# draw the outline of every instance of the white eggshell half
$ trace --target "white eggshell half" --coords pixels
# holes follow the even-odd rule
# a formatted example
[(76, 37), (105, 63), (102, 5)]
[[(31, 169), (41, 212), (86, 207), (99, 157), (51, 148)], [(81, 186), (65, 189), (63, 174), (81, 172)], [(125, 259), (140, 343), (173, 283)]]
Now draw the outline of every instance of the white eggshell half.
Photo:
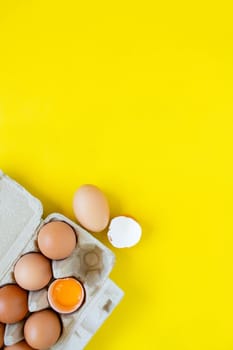
[(113, 218), (110, 223), (108, 234), (108, 238), (110, 242), (114, 247), (118, 248), (122, 248), (131, 247), (137, 244), (140, 240), (142, 234), (142, 230), (141, 227), (138, 222), (133, 219), (129, 217), (123, 216), (119, 216), (114, 218)]

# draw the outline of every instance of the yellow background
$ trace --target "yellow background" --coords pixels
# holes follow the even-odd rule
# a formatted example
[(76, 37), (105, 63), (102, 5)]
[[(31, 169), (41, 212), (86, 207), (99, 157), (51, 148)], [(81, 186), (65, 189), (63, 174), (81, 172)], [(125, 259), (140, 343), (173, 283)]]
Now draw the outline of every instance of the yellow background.
[[(231, 2), (195, 1), (96, 1), (52, 1), (3, 0), (0, 7), (0, 167), (42, 200), (46, 214), (57, 210), (72, 218), (72, 198), (75, 188), (84, 183), (93, 183), (101, 187), (109, 198), (112, 215), (130, 214), (139, 220), (143, 228), (143, 238), (140, 244), (129, 250), (115, 250), (117, 263), (111, 276), (126, 292), (124, 300), (90, 343), (86, 349), (117, 350), (135, 349), (182, 350), (225, 350), (233, 348), (233, 170), (232, 162), (233, 132), (233, 31)], [(98, 234), (99, 239), (107, 243), (104, 234)]]

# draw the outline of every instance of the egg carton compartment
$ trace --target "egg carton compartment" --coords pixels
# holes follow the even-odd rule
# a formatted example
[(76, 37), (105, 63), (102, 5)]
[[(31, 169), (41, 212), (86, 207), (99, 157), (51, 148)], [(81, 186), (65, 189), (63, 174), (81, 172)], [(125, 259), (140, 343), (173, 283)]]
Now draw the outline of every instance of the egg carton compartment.
[(48, 292), (47, 288), (44, 288), (38, 291), (30, 292), (29, 291), (28, 303), (29, 311), (32, 312), (41, 311), (39, 310), (47, 309), (49, 306), (48, 298), (47, 296)]
[[(43, 209), (40, 201), (29, 193), (21, 186), (0, 171), (0, 252), (1, 256), (0, 273), (0, 286), (10, 283), (15, 283), (13, 271), (16, 262), (23, 255), (30, 252), (38, 252), (37, 237), (39, 231), (43, 225), (56, 220), (65, 222), (73, 228), (77, 236), (77, 244), (71, 256), (63, 260), (52, 261), (53, 278), (60, 278), (73, 276), (82, 282), (86, 293), (85, 302), (79, 310), (71, 314), (60, 315), (63, 326), (63, 332), (58, 342), (50, 349), (59, 350), (79, 350), (83, 349), (92, 336), (120, 301), (123, 295), (123, 291), (108, 278), (115, 261), (115, 257), (111, 250), (106, 247), (83, 228), (66, 217), (58, 213), (51, 214), (43, 220), (41, 217)], [(47, 287), (35, 292), (29, 292), (28, 303), (30, 313), (48, 308)], [(23, 340), (23, 329), (25, 320), (11, 325), (6, 325), (4, 337), (5, 344), (9, 346)]]
[(107, 279), (104, 283), (101, 289), (99, 289), (94, 298), (90, 301), (89, 310), (81, 309), (79, 315), (73, 315), (74, 319), (70, 326), (70, 337), (61, 338), (61, 340), (53, 347), (50, 349), (59, 350), (80, 350), (84, 349), (87, 344), (92, 337), (101, 326), (106, 319), (108, 318), (114, 309), (120, 302), (124, 294), (122, 290), (111, 280)]
[(24, 337), (23, 330), (25, 321), (23, 319), (23, 321), (13, 324), (7, 324), (5, 328), (4, 338), (4, 342), (6, 346), (10, 346), (24, 339)]
[(67, 276), (73, 276), (80, 280), (88, 285), (89, 289), (96, 290), (94, 289), (99, 288), (108, 277), (115, 263), (115, 257), (111, 250), (106, 247), (85, 230), (75, 223), (61, 214), (53, 213), (48, 216), (41, 224), (39, 230), (43, 225), (52, 221), (62, 221), (70, 225), (76, 233), (78, 240), (76, 247), (71, 256), (62, 260), (53, 260), (52, 264), (53, 270), (53, 274), (55, 278), (61, 278)]
[(22, 255), (33, 252), (39, 252), (36, 241), (36, 235), (34, 232), (31, 239), (21, 251), (19, 256), (15, 257), (12, 259), (12, 263), (5, 272), (3, 277), (1, 278), (0, 282), (0, 286), (7, 284), (16, 283), (14, 276), (14, 267), (16, 263)]

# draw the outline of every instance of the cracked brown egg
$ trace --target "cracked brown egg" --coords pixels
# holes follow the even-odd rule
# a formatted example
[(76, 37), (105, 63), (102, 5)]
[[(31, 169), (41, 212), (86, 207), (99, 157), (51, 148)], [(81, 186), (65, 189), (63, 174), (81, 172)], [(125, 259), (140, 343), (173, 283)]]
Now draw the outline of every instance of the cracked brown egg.
[(57, 279), (50, 284), (48, 291), (48, 300), (51, 307), (56, 311), (60, 313), (64, 313), (65, 314), (73, 312), (79, 309), (82, 305), (84, 301), (85, 297), (85, 291), (83, 285), (79, 281), (74, 278), (65, 278)]

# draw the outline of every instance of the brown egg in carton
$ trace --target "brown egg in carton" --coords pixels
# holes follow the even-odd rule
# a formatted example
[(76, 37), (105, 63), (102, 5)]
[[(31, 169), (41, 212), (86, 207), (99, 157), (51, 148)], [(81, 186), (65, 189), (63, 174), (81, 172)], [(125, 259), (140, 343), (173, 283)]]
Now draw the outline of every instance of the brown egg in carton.
[[(0, 285), (3, 286), (7, 284), (16, 283), (13, 272), (16, 262), (25, 254), (32, 252), (39, 252), (37, 240), (38, 233), (44, 225), (54, 221), (64, 222), (72, 227), (77, 237), (77, 244), (71, 255), (65, 259), (59, 260), (52, 260), (52, 269), (53, 279), (72, 277), (81, 282), (85, 291), (85, 301), (78, 310), (69, 314), (59, 314), (62, 325), (62, 333), (57, 343), (50, 348), (56, 350), (64, 349), (71, 350), (82, 350), (90, 339), (120, 301), (123, 295), (122, 290), (108, 277), (114, 265), (115, 257), (111, 251), (80, 226), (61, 214), (55, 213), (50, 215), (45, 219), (41, 219), (43, 210), (40, 201), (34, 197), (21, 186), (1, 172), (0, 177), (0, 252), (1, 256), (0, 277)], [(48, 286), (38, 291), (30, 291), (28, 297), (28, 303), (29, 313), (34, 313), (51, 307), (48, 301)], [(5, 346), (9, 346), (17, 343), (24, 339), (24, 320), (13, 324), (7, 324), (5, 328), (4, 339)]]

